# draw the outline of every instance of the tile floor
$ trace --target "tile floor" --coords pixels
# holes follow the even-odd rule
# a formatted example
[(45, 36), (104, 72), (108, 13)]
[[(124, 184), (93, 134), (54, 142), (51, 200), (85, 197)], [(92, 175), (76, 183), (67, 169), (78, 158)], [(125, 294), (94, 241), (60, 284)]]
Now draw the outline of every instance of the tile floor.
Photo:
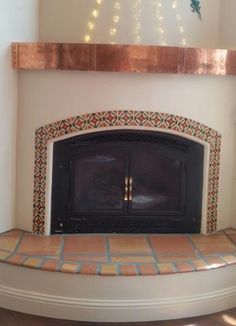
[(0, 261), (6, 263), (50, 271), (58, 271), (68, 273), (77, 273), (86, 275), (121, 276), (150, 275), (180, 273), (202, 271), (222, 267), (236, 263), (236, 230), (232, 229), (228, 229), (213, 235), (119, 235), (100, 234), (88, 235), (84, 234), (76, 235), (55, 235), (47, 237), (43, 237), (19, 230), (13, 230), (0, 235)]

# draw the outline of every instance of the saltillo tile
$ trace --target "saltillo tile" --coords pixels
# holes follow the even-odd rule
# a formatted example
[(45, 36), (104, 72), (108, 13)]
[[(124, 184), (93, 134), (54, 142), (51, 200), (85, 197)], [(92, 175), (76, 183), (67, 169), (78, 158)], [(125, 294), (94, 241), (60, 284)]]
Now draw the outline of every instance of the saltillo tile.
[(21, 238), (17, 235), (18, 236), (1, 236), (0, 239), (0, 248), (3, 250), (10, 251), (14, 251), (20, 239)]
[(113, 264), (102, 264), (101, 269), (101, 275), (106, 276), (116, 276), (117, 274), (117, 265)]
[(28, 256), (17, 254), (10, 256), (6, 261), (11, 264), (17, 265), (21, 265), (23, 262), (27, 257)]
[(18, 253), (30, 255), (48, 255), (46, 256), (58, 255), (60, 252), (61, 240), (63, 239), (60, 237), (41, 237), (30, 235), (32, 236), (27, 236), (23, 238), (17, 251)]
[(131, 255), (116, 255), (118, 256), (113, 256), (111, 257), (111, 261), (114, 263), (155, 263), (155, 258), (152, 256), (151, 255), (147, 256), (139, 255), (133, 256), (135, 255), (129, 256)]
[(64, 239), (64, 254), (78, 254), (82, 253), (87, 254), (105, 254), (106, 252), (106, 245), (105, 238), (101, 236), (66, 236)]
[(120, 268), (121, 275), (126, 276), (133, 276), (137, 275), (137, 267), (134, 265), (121, 265)]
[(52, 271), (57, 271), (59, 263), (59, 260), (57, 259), (48, 259), (48, 261), (47, 259), (43, 265), (42, 264), (42, 268), (43, 270)]
[(82, 264), (80, 271), (80, 274), (89, 275), (96, 275), (97, 273), (97, 264), (93, 263), (84, 263), (86, 264)]
[(151, 253), (151, 249), (146, 238), (143, 236), (113, 236), (109, 237), (109, 244), (111, 253), (130, 253), (135, 254)]
[(165, 256), (172, 257), (170, 256), (182, 257), (186, 256), (190, 256), (194, 257), (196, 253), (196, 251), (194, 247), (188, 237), (184, 236), (149, 236), (150, 241), (152, 245), (152, 247), (158, 256), (162, 257)]
[(198, 235), (200, 236), (193, 236), (192, 239), (198, 249), (202, 254), (207, 255), (215, 254), (220, 253), (231, 253), (236, 251), (236, 248), (232, 242), (224, 235), (216, 235), (204, 236)]
[(141, 275), (145, 276), (146, 274), (146, 276), (157, 275), (158, 273), (157, 269), (155, 265), (156, 264), (143, 264), (139, 266), (139, 267), (141, 274)]

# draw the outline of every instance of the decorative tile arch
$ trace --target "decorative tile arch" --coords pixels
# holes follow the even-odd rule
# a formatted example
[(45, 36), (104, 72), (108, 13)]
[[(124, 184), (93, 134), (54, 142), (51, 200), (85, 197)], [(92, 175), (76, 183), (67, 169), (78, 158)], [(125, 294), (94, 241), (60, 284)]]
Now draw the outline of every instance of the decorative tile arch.
[(81, 115), (52, 123), (37, 129), (35, 133), (35, 155), (34, 178), (33, 218), (33, 232), (40, 235), (44, 235), (45, 229), (46, 190), (47, 160), (47, 152), (48, 142), (59, 137), (67, 135), (72, 135), (81, 131), (99, 128), (120, 127), (139, 127), (156, 128), (168, 131), (169, 130), (178, 132), (184, 135), (192, 136), (199, 140), (206, 142), (210, 145), (209, 171), (208, 180), (207, 219), (207, 233), (215, 233), (217, 226), (217, 211), (218, 197), (219, 175), (220, 161), (221, 135), (216, 131), (196, 121), (179, 116), (165, 113), (142, 111), (135, 111), (130, 110), (126, 111), (108, 111)]

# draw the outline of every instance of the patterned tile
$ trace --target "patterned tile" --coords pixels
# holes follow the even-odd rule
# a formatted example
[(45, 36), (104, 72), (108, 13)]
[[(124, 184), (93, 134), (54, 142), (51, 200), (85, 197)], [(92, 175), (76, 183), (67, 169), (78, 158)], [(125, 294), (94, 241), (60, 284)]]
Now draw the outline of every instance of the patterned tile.
[(219, 174), (221, 139), (221, 135), (216, 131), (198, 122), (180, 116), (163, 113), (143, 111), (136, 111), (128, 110), (126, 111), (108, 111), (77, 116), (52, 123), (37, 129), (35, 133), (35, 158), (34, 181), (33, 214), (33, 232), (37, 234), (44, 235), (45, 229), (45, 202), (47, 166), (47, 151), (48, 141), (67, 135), (73, 135), (73, 133), (90, 129), (95, 129), (99, 127), (107, 127), (144, 126), (167, 130), (176, 131), (185, 135), (189, 135), (206, 142), (210, 145), (210, 158), (209, 165), (208, 190), (207, 233), (215, 233), (217, 224), (217, 212), (218, 196)]

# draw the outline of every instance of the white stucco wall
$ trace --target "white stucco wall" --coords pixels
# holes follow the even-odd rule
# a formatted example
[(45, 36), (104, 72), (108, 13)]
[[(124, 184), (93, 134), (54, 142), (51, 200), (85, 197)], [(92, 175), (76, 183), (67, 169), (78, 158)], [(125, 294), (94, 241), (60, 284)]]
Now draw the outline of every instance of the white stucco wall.
[[(149, 110), (178, 114), (199, 121), (219, 131), (222, 135), (222, 146), (219, 203), (219, 216), (218, 229), (234, 225), (233, 197), (234, 155), (234, 120), (236, 101), (236, 95), (235, 91), (236, 81), (235, 77), (183, 76), (152, 74), (91, 73), (83, 72), (69, 72), (53, 71), (49, 72), (26, 71), (20, 72), (19, 83), (19, 119), (18, 148), (17, 211), (17, 226), (24, 229), (31, 230), (32, 226), (33, 171), (34, 153), (34, 129), (50, 122), (88, 112), (94, 112), (103, 110), (124, 109)], [(40, 41), (67, 42), (82, 42), (86, 29), (88, 18), (91, 13), (92, 5), (96, 1), (88, 0), (40, 0)], [(189, 10), (189, 3), (186, 8), (183, 1), (178, 1), (179, 7), (184, 6), (181, 11), (188, 27), (188, 32), (191, 37), (191, 45), (211, 47), (218, 45), (219, 37), (219, 2), (215, 0), (202, 1), (204, 21), (200, 22)], [(111, 14), (112, 8), (107, 8), (100, 17), (100, 21), (94, 34), (93, 42), (109, 43), (111, 40), (108, 27), (111, 23), (107, 21)], [(126, 28), (121, 29), (116, 39), (116, 43), (133, 43), (134, 39), (127, 26), (127, 22), (130, 17), (124, 10), (125, 1), (121, 0), (121, 8), (124, 20), (123, 24)], [(172, 22), (169, 19), (169, 34), (174, 38)], [(153, 39), (148, 38), (146, 43), (152, 43)], [(175, 38), (177, 45), (180, 38)]]
[(219, 39), (220, 45), (223, 49), (224, 48), (236, 49), (236, 21), (235, 17), (236, 7), (236, 1), (234, 0), (221, 0), (221, 6), (220, 25), (219, 32), (220, 30)]
[(236, 98), (235, 89), (235, 77), (182, 76), (151, 74), (94, 73), (80, 72), (45, 72), (20, 72), (20, 94), (19, 103), (20, 107), (19, 134), (18, 175), (17, 204), (18, 227), (31, 230), (32, 223), (33, 173), (34, 149), (34, 132), (36, 128), (61, 119), (84, 113), (116, 109), (129, 109), (158, 111), (181, 115), (204, 123), (220, 132), (222, 136), (221, 172), (219, 200), (219, 219), (218, 228), (227, 227), (231, 225), (233, 217), (231, 207), (232, 191), (234, 131), (234, 118)]
[[(116, 1), (104, 0), (99, 7), (98, 18), (94, 19), (91, 12), (96, 8), (96, 0), (40, 0), (40, 38), (42, 41), (55, 42), (84, 42), (84, 35), (89, 34), (88, 23), (90, 20), (96, 25), (91, 35), (91, 41), (99, 43), (108, 43), (112, 42), (126, 44), (132, 44), (136, 42), (137, 34), (139, 34), (142, 44), (162, 44), (158, 27), (164, 30), (163, 39), (167, 45), (181, 45), (181, 39), (186, 38), (187, 46), (198, 47), (218, 47), (220, 3), (223, 0), (213, 0), (201, 1), (203, 21), (199, 20), (198, 16), (191, 12), (190, 1), (176, 0), (128, 0), (120, 0)], [(159, 16), (164, 18), (159, 25), (155, 12), (158, 7), (159, 12)], [(109, 34), (110, 29), (115, 27), (118, 33), (113, 37)], [(118, 24), (113, 24), (112, 17), (118, 15), (120, 19)], [(114, 5), (117, 1), (120, 5), (120, 10), (115, 9)], [(181, 25), (184, 29), (182, 34), (178, 29)], [(174, 2), (177, 8), (172, 8)], [(134, 7), (140, 2), (141, 6)], [(161, 7), (156, 6), (160, 3)], [(140, 13), (136, 12), (140, 9)], [(140, 27), (136, 24), (139, 23)]]
[(0, 232), (5, 231), (11, 228), (15, 227), (15, 199), (16, 165), (16, 146), (18, 91), (18, 73), (11, 68), (11, 42), (16, 41), (36, 40), (38, 35), (38, 0), (0, 0)]

